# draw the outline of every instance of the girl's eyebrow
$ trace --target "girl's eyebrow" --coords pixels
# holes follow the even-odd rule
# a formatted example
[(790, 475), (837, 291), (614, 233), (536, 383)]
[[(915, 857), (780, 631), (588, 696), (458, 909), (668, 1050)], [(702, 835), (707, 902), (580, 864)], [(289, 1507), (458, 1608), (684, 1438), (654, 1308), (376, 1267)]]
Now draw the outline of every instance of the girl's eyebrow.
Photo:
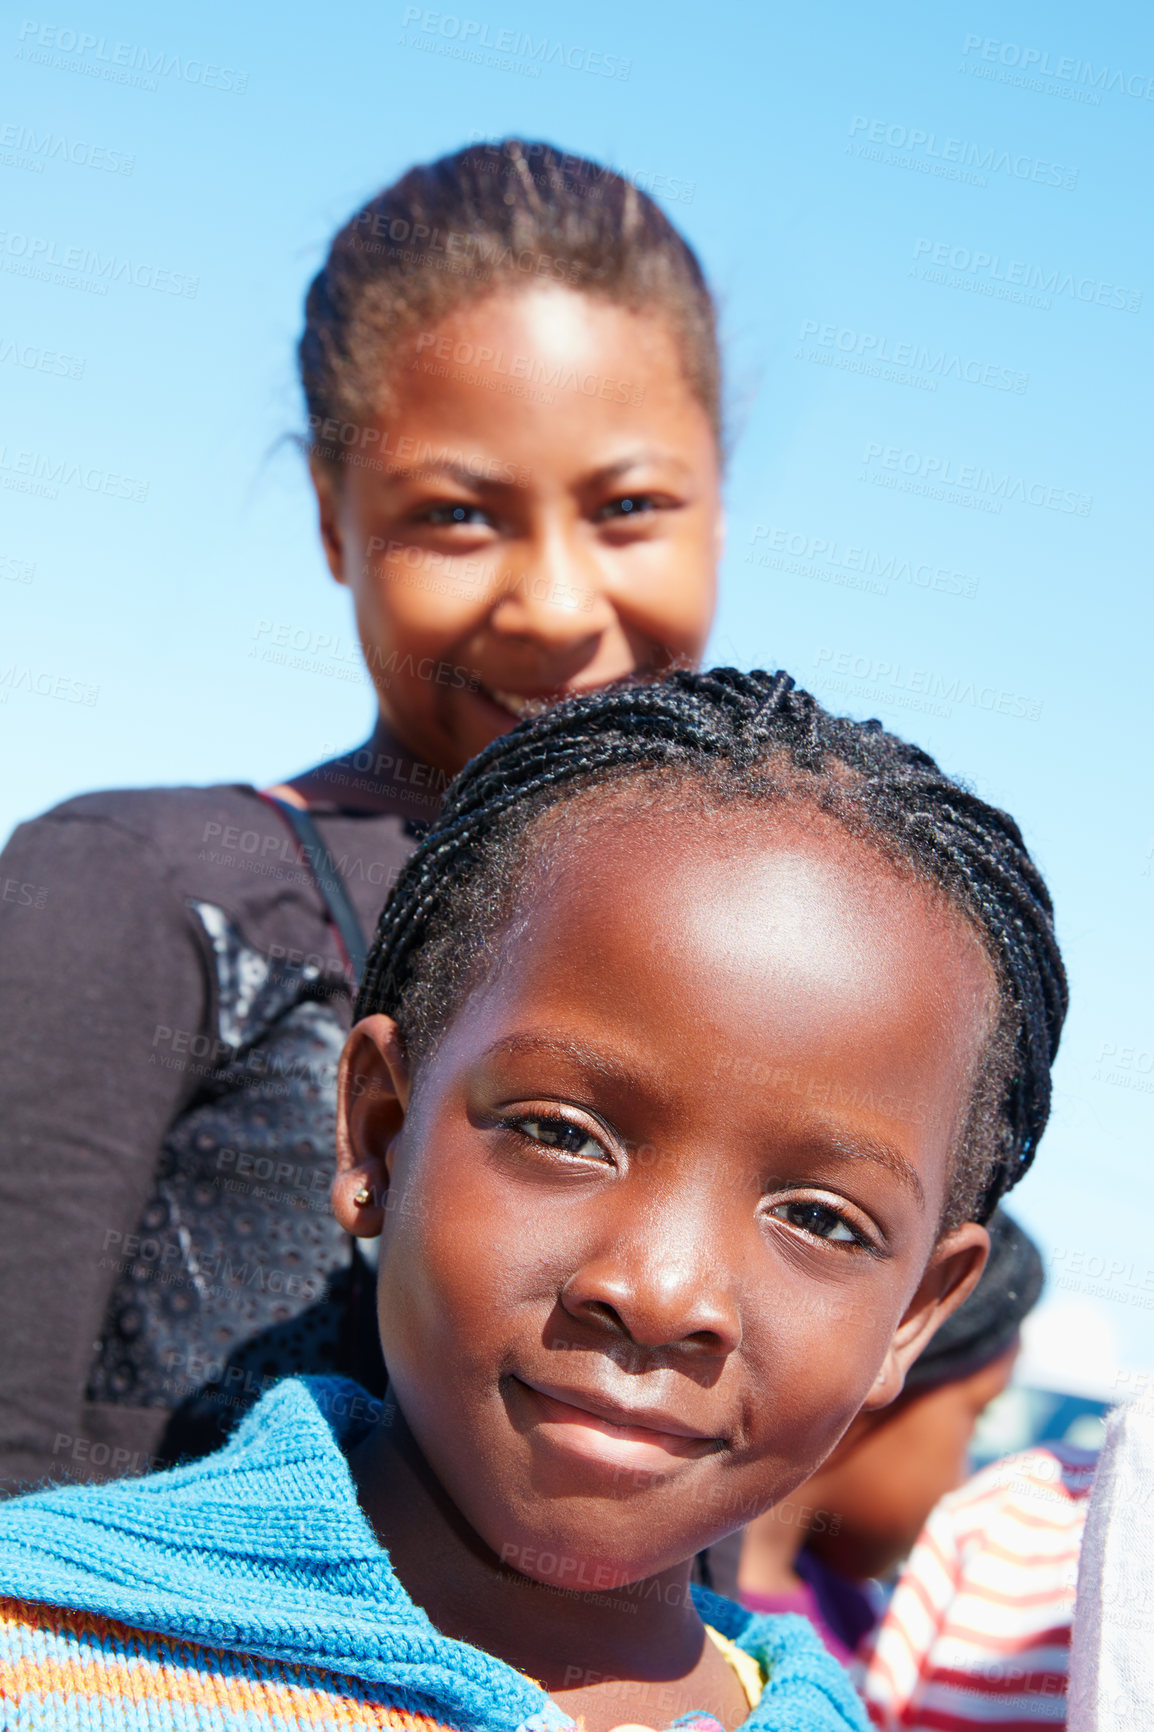
[[(446, 481), (464, 490), (479, 494), (516, 491), (521, 484), (515, 480), (481, 474), (461, 463), (446, 459), (417, 462), (409, 467), (392, 466), (385, 482), (394, 486), (437, 479)], [(581, 478), (579, 486), (589, 489), (610, 485), (620, 477), (635, 469), (651, 463), (660, 463), (692, 479), (693, 468), (672, 453), (656, 448), (642, 448), (590, 472)]]
[(478, 475), (464, 465), (447, 460), (419, 462), (408, 468), (394, 467), (387, 479), (394, 483), (406, 483), (431, 479), (444, 479), (465, 490), (480, 491), (502, 487), (507, 487), (511, 484)]
[(583, 485), (590, 486), (610, 484), (620, 476), (635, 468), (643, 466), (648, 463), (662, 463), (689, 475), (693, 473), (691, 466), (671, 452), (654, 447), (641, 448), (591, 472), (584, 478)]
[(919, 1174), (907, 1158), (889, 1145), (866, 1134), (855, 1132), (847, 1136), (843, 1131), (833, 1131), (821, 1139), (820, 1153), (836, 1160), (849, 1161), (863, 1159), (890, 1171), (913, 1195), (920, 1210), (925, 1208), (925, 1192)]
[(573, 1039), (547, 1036), (530, 1032), (515, 1032), (495, 1040), (482, 1054), (483, 1059), (498, 1056), (514, 1056), (521, 1053), (561, 1058), (618, 1085), (636, 1089), (645, 1087), (636, 1073), (610, 1056)]

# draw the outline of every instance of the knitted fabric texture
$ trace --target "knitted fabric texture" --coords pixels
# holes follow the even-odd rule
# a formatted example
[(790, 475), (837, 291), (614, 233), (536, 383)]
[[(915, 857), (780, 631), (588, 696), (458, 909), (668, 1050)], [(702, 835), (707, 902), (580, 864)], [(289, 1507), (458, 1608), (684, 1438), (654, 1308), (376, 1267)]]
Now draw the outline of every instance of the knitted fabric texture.
[[(343, 1452), (368, 1430), (380, 1405), (345, 1379), (286, 1379), (259, 1403), (226, 1447), (202, 1461), (146, 1478), (47, 1491), (0, 1505), (0, 1677), (5, 1727), (119, 1732), (354, 1727), (406, 1728), (416, 1732), (564, 1732), (575, 1725), (533, 1681), (481, 1650), (443, 1637), (404, 1591), (360, 1507)], [(866, 1732), (864, 1714), (846, 1677), (801, 1618), (756, 1616), (703, 1590), (693, 1589), (701, 1616), (760, 1662), (770, 1682), (744, 1727), (756, 1732)]]

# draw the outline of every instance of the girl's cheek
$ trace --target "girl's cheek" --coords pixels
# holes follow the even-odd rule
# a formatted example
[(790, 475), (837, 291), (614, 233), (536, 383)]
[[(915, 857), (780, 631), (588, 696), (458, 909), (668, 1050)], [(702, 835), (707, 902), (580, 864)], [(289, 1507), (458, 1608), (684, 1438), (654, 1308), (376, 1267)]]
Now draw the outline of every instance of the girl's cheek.
[(386, 572), (374, 581), (374, 612), (377, 617), (392, 622), (395, 629), (416, 633), (427, 631), (444, 633), (447, 627), (468, 622), (484, 611), (490, 600), (492, 583), (482, 574), (466, 579), (448, 566), (445, 570), (417, 568)]
[(702, 575), (704, 560), (686, 559), (686, 569), (671, 572), (667, 569), (642, 585), (628, 586), (621, 591), (619, 609), (626, 621), (656, 640), (669, 644), (672, 649), (699, 653), (710, 630), (716, 599), (716, 591), (711, 572), (707, 581)]

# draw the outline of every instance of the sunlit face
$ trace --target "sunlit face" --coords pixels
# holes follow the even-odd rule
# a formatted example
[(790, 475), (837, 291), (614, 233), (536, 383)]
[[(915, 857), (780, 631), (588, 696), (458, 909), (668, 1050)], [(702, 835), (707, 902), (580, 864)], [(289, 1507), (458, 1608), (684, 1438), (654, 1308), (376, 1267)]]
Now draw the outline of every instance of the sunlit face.
[(389, 1019), (369, 1018), (349, 1039), (345, 1103), (352, 1156), (341, 1187), (386, 1182), (378, 1309), (392, 1392), (437, 1481), (494, 1555), (525, 1575), (569, 1587), (606, 1588), (664, 1571), (786, 1494), (815, 1469), (861, 1408), (893, 1399), (906, 1366), (980, 1273), (987, 1235), (972, 1223), (937, 1241), (952, 1148), (988, 1023), (993, 976), (971, 932), (926, 892), (822, 817), (783, 811), (714, 815), (698, 826), (622, 816), (565, 830), (559, 869), (531, 893), (528, 917), (489, 986), (472, 994), (409, 1089)]
[(539, 701), (700, 659), (712, 618), (721, 532), (718, 455), (708, 417), (686, 383), (673, 332), (660, 316), (634, 313), (565, 288), (500, 291), (415, 335), (389, 382), (389, 407), (377, 423), (349, 431), (341, 464), (314, 466), (326, 553), (335, 576), (352, 590), (362, 646), (385, 719), (410, 750), (451, 773)]

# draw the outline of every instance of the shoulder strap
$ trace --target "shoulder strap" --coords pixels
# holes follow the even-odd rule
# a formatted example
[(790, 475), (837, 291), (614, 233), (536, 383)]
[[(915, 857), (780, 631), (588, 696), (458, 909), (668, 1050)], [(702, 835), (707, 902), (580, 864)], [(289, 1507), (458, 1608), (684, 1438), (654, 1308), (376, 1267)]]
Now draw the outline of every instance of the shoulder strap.
[(355, 985), (360, 981), (367, 955), (367, 947), (358, 915), (341, 876), (311, 812), (268, 793), (259, 796), (280, 812), (301, 845), (303, 855), (345, 954)]

